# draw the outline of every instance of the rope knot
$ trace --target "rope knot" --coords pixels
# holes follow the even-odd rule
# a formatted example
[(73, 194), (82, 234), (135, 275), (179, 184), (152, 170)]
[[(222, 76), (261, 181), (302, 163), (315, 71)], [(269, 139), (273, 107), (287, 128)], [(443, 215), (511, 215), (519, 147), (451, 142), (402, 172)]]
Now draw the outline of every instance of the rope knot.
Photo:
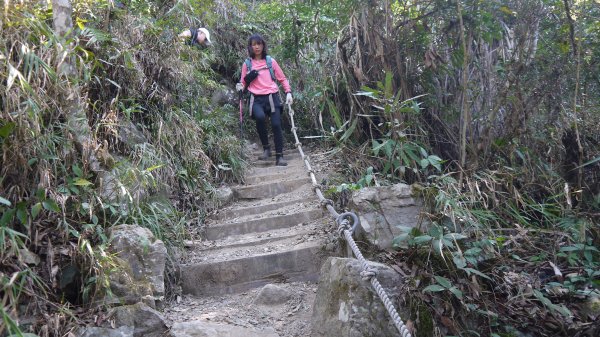
[(295, 145), (296, 147), (301, 146), (303, 145), (299, 142), (295, 143)]
[(328, 205), (334, 206), (334, 203), (332, 199), (324, 199), (322, 201), (321, 199), (321, 204), (324, 208), (325, 207)]
[(372, 278), (377, 276), (377, 272), (376, 269), (370, 266), (367, 266), (365, 270), (361, 271), (360, 274), (361, 278), (366, 281), (370, 281)]
[[(360, 221), (358, 217), (355, 213), (351, 212), (346, 212), (339, 215), (336, 220), (339, 226), (338, 230), (342, 236), (345, 229), (350, 230), (352, 235), (353, 234), (360, 223)], [(351, 222), (349, 221), (352, 220)]]
[(337, 230), (339, 235), (339, 236), (343, 238), (345, 236), (344, 233), (346, 230), (350, 230), (351, 229), (349, 224), (347, 220), (345, 220), (340, 224), (339, 225)]

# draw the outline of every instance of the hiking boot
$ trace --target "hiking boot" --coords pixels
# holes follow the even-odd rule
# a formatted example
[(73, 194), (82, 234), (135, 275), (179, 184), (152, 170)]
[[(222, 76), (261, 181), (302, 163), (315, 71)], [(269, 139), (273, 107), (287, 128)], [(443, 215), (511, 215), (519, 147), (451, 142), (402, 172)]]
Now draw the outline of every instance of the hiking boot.
[(267, 158), (271, 157), (271, 153), (270, 149), (264, 149), (264, 150), (263, 154), (258, 157), (259, 160), (266, 160)]
[(286, 161), (284, 160), (282, 156), (277, 156), (276, 161), (276, 166), (286, 166), (288, 165)]

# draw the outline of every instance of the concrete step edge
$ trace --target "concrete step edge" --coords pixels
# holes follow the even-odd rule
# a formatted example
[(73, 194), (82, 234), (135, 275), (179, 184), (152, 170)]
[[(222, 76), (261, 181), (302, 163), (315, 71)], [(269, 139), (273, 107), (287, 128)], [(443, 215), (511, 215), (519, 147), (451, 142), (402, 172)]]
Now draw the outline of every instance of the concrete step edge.
[[(214, 222), (218, 221), (225, 222), (231, 222), (231, 218), (243, 218), (280, 209), (284, 209), (286, 206), (305, 203), (307, 202), (307, 198), (299, 198), (301, 199), (296, 199), (253, 205), (254, 206), (233, 207), (225, 209), (211, 215), (208, 219), (209, 222)], [(315, 202), (317, 198), (315, 194)], [(308, 200), (310, 203), (312, 200)]]
[(250, 255), (235, 259), (180, 265), (180, 271), (183, 294), (192, 294), (198, 296), (235, 293), (270, 283), (286, 281), (290, 282), (297, 281), (316, 281), (324, 255), (323, 248), (324, 240), (307, 242), (281, 251)]
[(312, 221), (324, 216), (325, 214), (324, 210), (316, 208), (300, 212), (250, 220), (239, 222), (217, 224), (207, 227), (206, 232), (206, 238), (209, 240), (214, 240), (221, 239), (227, 236), (252, 233), (263, 232), (274, 229), (291, 227), (304, 222)]
[(291, 227), (273, 229), (268, 231), (235, 235), (216, 240), (204, 240), (195, 242), (191, 242), (186, 245), (186, 249), (190, 251), (190, 255), (201, 256), (200, 260), (190, 256), (190, 261), (205, 261), (212, 258), (218, 260), (224, 255), (218, 251), (226, 251), (233, 252), (236, 250), (252, 251), (253, 249), (258, 250), (264, 250), (264, 246), (277, 245), (282, 241), (300, 243), (308, 240), (312, 237), (318, 237), (323, 234), (318, 230), (327, 219), (318, 219)]
[(260, 199), (273, 197), (283, 193), (288, 193), (293, 191), (305, 184), (310, 184), (310, 179), (307, 177), (304, 177), (295, 179), (278, 181), (247, 186), (237, 187), (232, 188), (236, 199)]

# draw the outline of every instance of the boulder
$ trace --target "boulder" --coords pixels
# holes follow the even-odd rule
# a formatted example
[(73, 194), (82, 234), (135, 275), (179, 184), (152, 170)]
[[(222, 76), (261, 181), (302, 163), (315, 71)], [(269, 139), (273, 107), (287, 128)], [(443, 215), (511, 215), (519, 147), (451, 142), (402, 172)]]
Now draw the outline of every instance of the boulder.
[(132, 305), (128, 305), (116, 307), (111, 310), (110, 318), (114, 323), (115, 326), (119, 326), (120, 328), (127, 327), (133, 328), (133, 337), (158, 337), (165, 336), (168, 329), (161, 314), (155, 310), (143, 303), (139, 303)]
[[(386, 309), (370, 282), (362, 279), (360, 275), (361, 269), (360, 263), (357, 259), (335, 258), (330, 258), (322, 265), (319, 284), (315, 299), (312, 317), (312, 337), (386, 337), (399, 335)], [(382, 264), (369, 262), (370, 266), (377, 271), (377, 278), (394, 304), (402, 319), (408, 318), (408, 313), (403, 313), (394, 300), (399, 294), (397, 287), (402, 281), (400, 275), (390, 268)]]
[(121, 303), (130, 304), (142, 301), (154, 308), (155, 300), (162, 300), (165, 292), (164, 281), (164, 274), (167, 252), (165, 245), (161, 240), (156, 239), (150, 230), (136, 225), (124, 225), (112, 227), (110, 251), (115, 254), (118, 266), (115, 273), (110, 275), (112, 293), (118, 297)]
[(233, 200), (234, 194), (233, 190), (230, 187), (226, 186), (221, 186), (215, 190), (215, 195), (219, 205), (224, 206), (228, 204)]
[(424, 222), (421, 216), (422, 203), (419, 199), (415, 197), (411, 186), (404, 184), (396, 184), (391, 186), (373, 187), (363, 188), (353, 193), (349, 206), (360, 217), (361, 225), (357, 234), (370, 243), (380, 249), (387, 249), (393, 246), (393, 239), (403, 233), (402, 227), (420, 227)]
[(292, 296), (291, 291), (282, 287), (272, 284), (267, 284), (260, 290), (257, 296), (254, 300), (254, 303), (258, 304), (267, 305), (276, 305), (284, 303), (288, 301)]

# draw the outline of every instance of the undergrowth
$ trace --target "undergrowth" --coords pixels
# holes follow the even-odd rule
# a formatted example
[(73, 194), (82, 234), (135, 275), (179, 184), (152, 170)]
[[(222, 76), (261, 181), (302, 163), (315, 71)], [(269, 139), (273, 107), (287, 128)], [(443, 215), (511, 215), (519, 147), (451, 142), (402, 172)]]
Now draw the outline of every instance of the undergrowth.
[[(182, 244), (210, 209), (217, 206), (214, 190), (220, 182), (240, 180), (246, 164), (239, 151), (240, 143), (236, 137), (235, 110), (232, 106), (210, 107), (211, 92), (222, 89), (212, 68), (215, 58), (211, 50), (189, 47), (175, 40), (179, 30), (190, 25), (191, 16), (207, 8), (165, 8), (162, 2), (129, 2), (127, 8), (110, 1), (73, 1), (74, 30), (65, 37), (57, 36), (52, 29), (52, 12), (46, 3), (27, 1), (5, 7), (0, 45), (1, 73), (6, 80), (0, 83), (2, 108), (0, 124), (0, 259), (1, 335), (23, 336), (32, 333), (42, 336), (62, 336), (73, 332), (103, 306), (103, 298), (110, 293), (109, 275), (116, 266), (108, 248), (112, 227), (121, 224), (135, 224), (147, 228), (170, 247)], [(160, 20), (149, 20), (150, 15), (160, 15)]]

